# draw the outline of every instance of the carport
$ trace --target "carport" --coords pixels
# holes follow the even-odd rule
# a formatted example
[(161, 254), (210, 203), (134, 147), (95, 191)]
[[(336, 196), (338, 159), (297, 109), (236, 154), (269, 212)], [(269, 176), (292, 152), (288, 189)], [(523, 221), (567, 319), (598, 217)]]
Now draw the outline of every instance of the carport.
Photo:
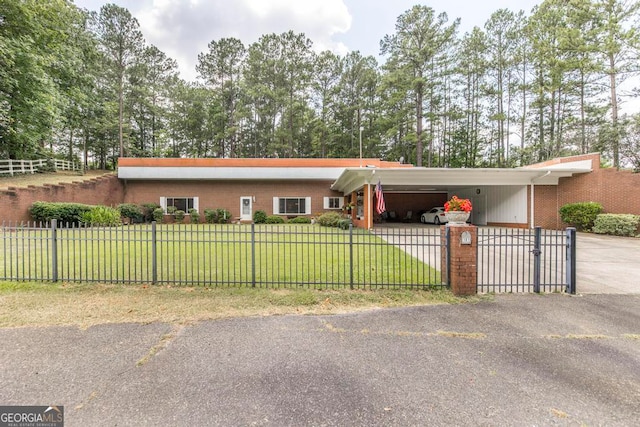
[[(357, 168), (346, 168), (333, 184), (332, 189), (343, 193), (347, 201), (357, 206), (353, 214), (354, 225), (369, 229), (381, 220), (374, 208), (374, 190), (377, 183), (381, 184), (388, 212), (394, 211), (398, 220), (419, 221), (418, 212), (442, 205), (448, 199), (454, 195), (470, 199), (474, 207), (471, 218), (472, 224), (520, 227), (535, 227), (535, 186), (558, 185), (560, 179), (570, 177), (575, 174), (591, 172), (592, 168), (590, 159), (572, 162), (535, 167), (511, 168), (425, 168), (421, 167), (389, 168), (379, 168), (371, 166), (365, 166)], [(408, 210), (412, 212), (411, 219), (407, 215)]]

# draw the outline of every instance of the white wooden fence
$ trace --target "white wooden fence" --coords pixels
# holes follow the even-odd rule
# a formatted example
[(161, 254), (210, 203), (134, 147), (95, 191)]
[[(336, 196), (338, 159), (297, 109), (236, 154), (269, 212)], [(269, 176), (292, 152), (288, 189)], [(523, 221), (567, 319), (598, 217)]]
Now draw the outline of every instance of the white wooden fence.
[(52, 159), (51, 160), (45, 159), (39, 159), (37, 160), (0, 160), (0, 175), (4, 174), (8, 174), (12, 176), (18, 173), (30, 173), (32, 174), (36, 172), (41, 168), (47, 167), (49, 166), (48, 162), (52, 162), (55, 171), (62, 170), (81, 171), (81, 165), (75, 162), (71, 162), (66, 160)]

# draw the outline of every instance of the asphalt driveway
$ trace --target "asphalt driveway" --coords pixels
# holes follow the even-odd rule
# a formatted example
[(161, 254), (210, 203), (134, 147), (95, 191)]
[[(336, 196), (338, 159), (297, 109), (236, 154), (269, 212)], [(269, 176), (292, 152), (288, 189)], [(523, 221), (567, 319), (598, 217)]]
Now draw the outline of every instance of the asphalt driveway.
[(640, 294), (640, 239), (636, 238), (609, 236), (584, 233), (578, 233), (576, 254), (577, 260), (576, 266), (577, 292), (582, 293), (629, 294)]
[(584, 425), (633, 426), (640, 417), (640, 295), (597, 295), (573, 296), (553, 295), (500, 295), (493, 301), (452, 306), (429, 306), (330, 316), (288, 316), (211, 321), (188, 326), (122, 324), (97, 326), (84, 331), (73, 327), (0, 329), (0, 405), (65, 405), (66, 426), (235, 426), (372, 426)]

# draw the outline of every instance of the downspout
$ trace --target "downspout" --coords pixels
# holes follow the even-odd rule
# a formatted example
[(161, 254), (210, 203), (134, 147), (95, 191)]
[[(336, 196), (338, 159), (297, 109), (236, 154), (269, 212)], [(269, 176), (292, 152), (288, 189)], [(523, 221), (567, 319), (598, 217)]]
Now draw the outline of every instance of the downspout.
[(551, 171), (547, 171), (545, 174), (531, 179), (530, 203), (530, 227), (531, 229), (535, 228), (535, 222), (534, 213), (535, 209), (534, 202), (534, 187), (535, 189), (534, 181), (545, 177), (551, 174)]

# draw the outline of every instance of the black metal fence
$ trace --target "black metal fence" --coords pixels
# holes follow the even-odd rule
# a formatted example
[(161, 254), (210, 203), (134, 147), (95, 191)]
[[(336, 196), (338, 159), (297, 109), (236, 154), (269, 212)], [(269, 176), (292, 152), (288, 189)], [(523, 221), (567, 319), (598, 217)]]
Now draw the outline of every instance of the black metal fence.
[(440, 253), (442, 245), (439, 228), (408, 229), (377, 229), (371, 232), (358, 229), (343, 230), (312, 225), (224, 225), (210, 224), (188, 225), (174, 224), (168, 225), (144, 224), (115, 227), (85, 227), (73, 225), (61, 227), (54, 221), (50, 224), (4, 224), (0, 230), (3, 253), (0, 265), (0, 280), (172, 284), (176, 285), (282, 287), (302, 286), (318, 288), (423, 287), (444, 286), (440, 277)]
[(575, 269), (575, 252), (576, 238), (575, 229), (571, 228), (565, 231), (536, 229), (490, 228), (478, 228), (477, 266), (478, 270), (477, 283), (478, 292), (561, 292), (576, 293)]
[[(51, 224), (3, 224), (0, 230), (2, 253), (0, 257), (0, 280), (170, 284), (175, 285), (271, 287), (356, 288), (407, 287), (418, 288), (448, 286), (441, 278), (441, 268), (446, 268), (446, 240), (438, 227), (376, 228), (372, 230), (327, 228), (316, 225), (294, 225), (144, 224), (115, 227), (60, 227), (55, 221)], [(487, 228), (479, 227), (477, 241), (477, 292), (575, 292), (575, 232), (534, 229)]]

